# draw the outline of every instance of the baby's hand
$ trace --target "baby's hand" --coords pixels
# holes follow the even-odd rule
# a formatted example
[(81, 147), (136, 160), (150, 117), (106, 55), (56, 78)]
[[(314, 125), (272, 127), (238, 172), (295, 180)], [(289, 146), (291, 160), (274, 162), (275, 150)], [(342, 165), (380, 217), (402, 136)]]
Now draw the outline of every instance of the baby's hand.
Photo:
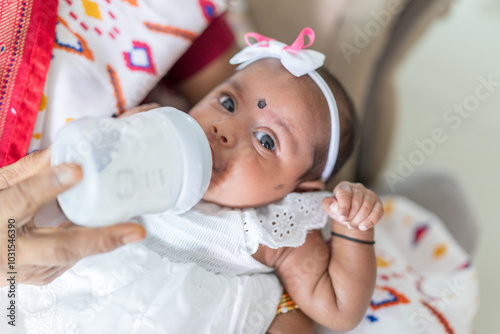
[(332, 197), (326, 197), (322, 202), (322, 206), (332, 219), (350, 228), (358, 228), (362, 231), (367, 230), (375, 225), (382, 217), (384, 213), (382, 202), (374, 192), (366, 188), (362, 184), (343, 181), (335, 187)]

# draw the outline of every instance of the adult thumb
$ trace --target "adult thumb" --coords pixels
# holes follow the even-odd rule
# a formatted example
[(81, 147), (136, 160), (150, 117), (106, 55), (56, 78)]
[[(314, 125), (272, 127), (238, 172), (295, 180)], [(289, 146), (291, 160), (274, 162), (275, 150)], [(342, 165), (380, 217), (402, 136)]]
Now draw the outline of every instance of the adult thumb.
[(81, 180), (82, 176), (81, 168), (77, 165), (73, 164), (61, 165), (49, 168), (32, 177), (22, 181), (8, 188), (1, 190), (0, 195), (0, 202), (2, 205), (2, 211), (8, 212), (14, 218), (20, 222), (24, 222), (24, 218), (32, 216), (41, 206), (54, 199), (61, 193), (73, 186)]

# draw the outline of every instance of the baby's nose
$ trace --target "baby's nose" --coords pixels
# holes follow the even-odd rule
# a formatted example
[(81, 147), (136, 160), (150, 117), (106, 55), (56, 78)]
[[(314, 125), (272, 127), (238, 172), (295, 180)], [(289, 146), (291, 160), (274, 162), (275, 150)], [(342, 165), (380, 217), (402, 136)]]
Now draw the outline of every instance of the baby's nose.
[(216, 140), (217, 140), (223, 145), (227, 147), (230, 147), (235, 145), (237, 140), (236, 129), (235, 129), (229, 124), (224, 124), (221, 123), (217, 124), (213, 124), (211, 128), (212, 133), (215, 135)]

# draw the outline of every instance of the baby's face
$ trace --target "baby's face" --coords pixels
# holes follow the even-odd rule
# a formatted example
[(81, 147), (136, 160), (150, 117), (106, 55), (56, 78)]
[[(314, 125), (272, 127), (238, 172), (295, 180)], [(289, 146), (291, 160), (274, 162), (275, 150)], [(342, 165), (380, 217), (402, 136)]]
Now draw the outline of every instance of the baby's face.
[(274, 202), (296, 189), (299, 184), (298, 178), (309, 170), (313, 162), (313, 149), (318, 142), (329, 138), (329, 112), (319, 110), (322, 103), (326, 106), (326, 101), (317, 102), (319, 90), (308, 76), (297, 78), (285, 70), (277, 59), (266, 59), (258, 61), (235, 73), (232, 77), (212, 91), (192, 109), (189, 113), (202, 127), (208, 139), (213, 155), (213, 171), (210, 185), (203, 199), (227, 207), (254, 207)]

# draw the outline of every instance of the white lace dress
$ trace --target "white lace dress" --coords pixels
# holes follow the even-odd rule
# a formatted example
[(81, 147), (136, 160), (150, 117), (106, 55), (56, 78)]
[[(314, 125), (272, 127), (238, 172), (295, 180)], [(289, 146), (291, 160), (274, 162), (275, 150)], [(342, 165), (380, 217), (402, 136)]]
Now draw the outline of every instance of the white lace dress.
[(262, 272), (271, 272), (272, 269), (253, 259), (252, 255), (257, 251), (259, 245), (264, 245), (275, 249), (282, 247), (298, 247), (304, 243), (307, 232), (314, 229), (320, 229), (325, 226), (328, 219), (326, 212), (320, 207), (322, 199), (331, 194), (327, 192), (317, 192), (315, 193), (291, 193), (278, 202), (258, 208), (236, 209), (221, 207), (215, 204), (202, 201), (187, 213), (178, 216), (166, 214), (141, 216), (138, 221), (145, 226), (148, 231), (146, 245), (150, 249), (174, 262), (191, 263), (196, 263), (209, 271), (228, 276), (252, 274)]
[[(321, 199), (329, 193), (291, 194), (275, 204), (255, 209), (230, 209), (202, 201), (189, 212), (180, 216), (166, 215), (145, 215), (138, 219), (146, 227), (148, 236), (145, 242), (122, 247), (112, 252), (85, 258), (52, 283), (42, 287), (19, 285), (17, 295), (18, 316), (16, 329), (21, 333), (207, 333), (264, 333), (273, 320), (282, 292), (282, 287), (270, 268), (253, 259), (252, 255), (261, 243), (273, 248), (300, 246), (304, 241), (308, 230), (323, 227), (327, 221), (327, 216), (321, 209)], [(0, 323), (0, 333), (11, 333), (14, 329), (4, 321)], [(7, 300), (7, 288), (1, 288), (0, 300)]]
[[(112, 252), (83, 259), (70, 270), (50, 284), (42, 287), (19, 285), (16, 291), (17, 333), (105, 333), (222, 333), (264, 333), (273, 319), (282, 291), (279, 281), (270, 269), (251, 257), (261, 243), (270, 247), (295, 247), (302, 244), (309, 229), (323, 228), (325, 239), (329, 239), (330, 224), (326, 224), (327, 218), (321, 207), (321, 200), (327, 193), (291, 194), (280, 202), (258, 209), (234, 210), (203, 202), (183, 216), (153, 215), (140, 217), (149, 234), (145, 242), (122, 247)], [(376, 226), (377, 283), (370, 305), (361, 323), (351, 333), (361, 334), (376, 333), (472, 333), (472, 325), (477, 306), (478, 287), (475, 269), (468, 256), (451, 236), (437, 217), (404, 198), (393, 197), (384, 200), (386, 215)], [(5, 321), (0, 321), (0, 333), (16, 333)], [(7, 305), (8, 288), (0, 288), (0, 304)], [(323, 328), (318, 333), (334, 333)]]

